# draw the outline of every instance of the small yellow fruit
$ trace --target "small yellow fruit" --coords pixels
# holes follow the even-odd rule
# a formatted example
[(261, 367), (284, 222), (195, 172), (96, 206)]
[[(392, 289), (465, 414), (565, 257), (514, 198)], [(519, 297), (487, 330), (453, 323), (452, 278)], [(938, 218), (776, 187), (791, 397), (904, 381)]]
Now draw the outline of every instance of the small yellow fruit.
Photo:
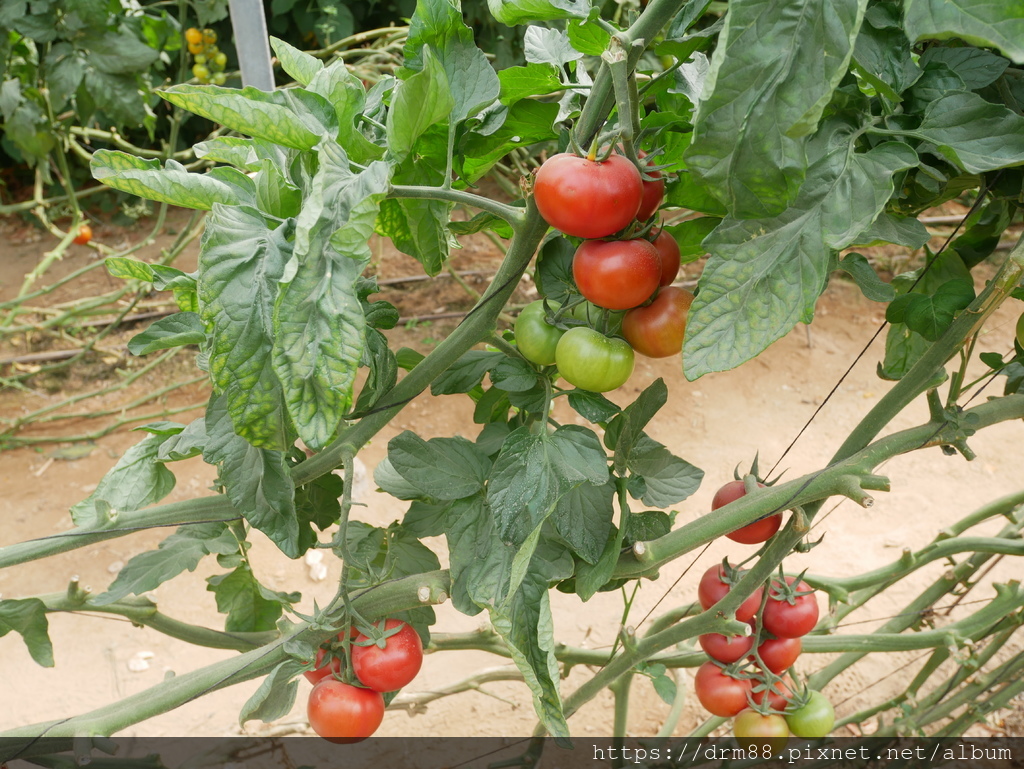
[(219, 86), (224, 85), (226, 81), (226, 75), (222, 72), (218, 72), (213, 75), (212, 80), (213, 83)]
[(202, 31), (202, 38), (204, 42), (209, 43), (215, 43), (217, 40), (217, 35), (215, 31), (209, 28), (207, 28)]
[(201, 81), (207, 81), (209, 77), (210, 73), (207, 67), (201, 64), (197, 64), (192, 67), (192, 72), (195, 77)]
[(203, 34), (198, 28), (190, 28), (185, 31), (185, 38), (188, 43), (193, 44), (198, 44), (203, 42)]

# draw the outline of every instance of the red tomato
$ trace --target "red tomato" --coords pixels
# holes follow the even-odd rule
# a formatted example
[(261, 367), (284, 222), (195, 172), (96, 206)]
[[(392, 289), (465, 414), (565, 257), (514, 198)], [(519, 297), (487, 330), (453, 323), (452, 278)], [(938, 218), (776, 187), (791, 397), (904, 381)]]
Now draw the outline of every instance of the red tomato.
[(76, 235), (73, 241), (76, 244), (83, 245), (88, 243), (91, 241), (93, 234), (91, 227), (88, 223), (82, 223), (79, 227)]
[(351, 648), (352, 665), (353, 671), (361, 683), (378, 692), (389, 692), (402, 688), (413, 680), (421, 668), (423, 656), (422, 642), (417, 632), (409, 625), (397, 619), (388, 619), (385, 624), (385, 632), (401, 627), (397, 632), (383, 639), (383, 648), (371, 642), (367, 645), (359, 645), (370, 640), (362, 633), (356, 637)]
[[(781, 598), (778, 583), (774, 580), (762, 616), (762, 623), (765, 630), (780, 638), (798, 638), (810, 632), (818, 621), (819, 611), (815, 595), (811, 592), (805, 595), (796, 596), (789, 599)], [(796, 588), (797, 592), (812, 591), (809, 586), (801, 581)], [(791, 585), (795, 578), (786, 576), (786, 582)]]
[[(727, 534), (727, 538), (742, 544), (757, 544), (765, 541), (775, 534), (781, 526), (782, 520), (782, 514), (778, 513), (760, 519)], [(740, 498), (746, 494), (744, 482), (740, 480), (735, 480), (727, 483), (716, 492), (711, 505), (712, 510), (716, 510)], [(764, 484), (758, 483), (758, 487), (764, 488)]]
[(685, 332), (687, 313), (694, 298), (690, 292), (681, 288), (668, 286), (660, 289), (656, 298), (649, 305), (636, 307), (626, 312), (622, 325), (622, 333), (635, 351), (648, 357), (657, 358), (669, 357), (681, 351)]
[(755, 639), (751, 636), (727, 636), (720, 634), (714, 633), (701, 635), (698, 639), (701, 648), (713, 659), (726, 664), (733, 663), (750, 653)]
[[(647, 175), (655, 177), (652, 182), (642, 178), (643, 190), (641, 205), (636, 215), (637, 220), (645, 221), (651, 218), (660, 206), (664, 196), (665, 182), (660, 171), (646, 170)], [(637, 154), (638, 158), (643, 159), (647, 154), (640, 150)]]
[(614, 310), (623, 310), (636, 307), (648, 299), (658, 287), (661, 274), (660, 257), (655, 247), (648, 241), (641, 238), (621, 241), (585, 240), (575, 252), (573, 263), (573, 275), (580, 292), (586, 299), (603, 308)]
[[(698, 587), (698, 599), (702, 608), (706, 610), (720, 601), (729, 591), (732, 586), (724, 581), (725, 573), (723, 565), (719, 564), (708, 569), (702, 577)], [(763, 588), (759, 588), (739, 606), (736, 612), (736, 619), (744, 623), (752, 619), (760, 606)]]
[(694, 689), (698, 699), (706, 710), (714, 715), (725, 717), (731, 717), (748, 707), (747, 695), (751, 692), (752, 684), (750, 679), (737, 679), (727, 675), (718, 665), (709, 661), (699, 667), (694, 680)]
[(784, 716), (775, 714), (763, 715), (752, 709), (747, 709), (737, 715), (733, 723), (733, 732), (738, 744), (746, 750), (763, 758), (768, 758), (779, 754), (786, 745), (790, 732)]
[(662, 258), (662, 276), (660, 282), (660, 286), (669, 286), (676, 278), (680, 269), (681, 259), (681, 253), (678, 243), (674, 237), (665, 230), (661, 230), (652, 242)]
[(305, 678), (314, 684), (327, 677), (333, 677), (333, 673), (339, 673), (341, 668), (341, 660), (337, 657), (332, 657), (329, 664), (325, 664), (324, 659), (327, 653), (323, 648), (317, 651), (314, 670), (304, 671)]
[[(778, 681), (769, 689), (764, 689), (760, 691), (753, 691), (752, 696), (753, 701), (759, 705), (767, 698), (769, 707), (776, 711), (781, 712), (785, 711), (789, 703), (793, 698), (792, 691), (785, 681)], [(763, 681), (759, 684), (763, 686)]]
[(613, 154), (603, 161), (594, 161), (568, 153), (560, 153), (549, 158), (536, 173), (533, 189), (534, 200), (544, 220), (564, 233), (583, 238), (601, 238), (611, 235), (627, 226), (635, 218), (643, 197), (643, 183), (639, 172), (634, 164), (624, 156)]
[(310, 725), (317, 734), (331, 742), (342, 743), (358, 742), (371, 736), (383, 721), (384, 703), (382, 695), (378, 692), (349, 685), (334, 678), (326, 678), (315, 685), (310, 693), (307, 708), (307, 714)]
[[(802, 641), (798, 638), (765, 639), (758, 647), (758, 654), (765, 668), (778, 676), (794, 664), (802, 649)], [(751, 655), (752, 660), (756, 659)]]

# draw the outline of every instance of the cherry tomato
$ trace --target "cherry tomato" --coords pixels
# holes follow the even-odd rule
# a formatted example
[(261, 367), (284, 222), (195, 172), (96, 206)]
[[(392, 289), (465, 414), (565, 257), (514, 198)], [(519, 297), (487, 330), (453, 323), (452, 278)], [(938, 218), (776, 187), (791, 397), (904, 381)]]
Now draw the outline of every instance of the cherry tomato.
[[(707, 610), (724, 598), (732, 586), (724, 581), (725, 572), (721, 563), (708, 569), (702, 577), (698, 587), (698, 599), (702, 608)], [(760, 606), (763, 588), (759, 588), (739, 606), (736, 612), (736, 619), (742, 622), (751, 621)]]
[(323, 648), (317, 651), (314, 670), (304, 671), (304, 675), (308, 681), (314, 684), (327, 677), (333, 677), (333, 674), (340, 673), (341, 665), (341, 660), (337, 657), (332, 657), (329, 664), (325, 664), (325, 657), (327, 653)]
[(193, 27), (186, 30), (184, 34), (186, 41), (191, 44), (198, 44), (203, 42), (203, 33), (198, 29)]
[[(758, 647), (758, 654), (764, 667), (776, 675), (779, 675), (794, 664), (802, 649), (802, 641), (798, 638), (765, 639)], [(750, 659), (755, 660), (753, 654)]]
[(226, 84), (226, 76), (223, 72), (219, 72), (212, 75), (211, 79), (212, 83), (219, 86)]
[(662, 274), (660, 282), (660, 286), (667, 286), (674, 282), (679, 272), (681, 261), (681, 253), (677, 240), (663, 228), (653, 240), (653, 244), (660, 254), (662, 263)]
[[(652, 182), (642, 178), (643, 190), (641, 205), (636, 215), (637, 220), (645, 221), (651, 218), (660, 206), (664, 196), (665, 182), (660, 171), (646, 170), (647, 175), (655, 177)], [(636, 155), (642, 160), (647, 154), (640, 150)]]
[(209, 69), (205, 65), (197, 64), (193, 66), (192, 71), (193, 75), (199, 80), (204, 82), (208, 80), (210, 75)]
[[(764, 689), (752, 692), (752, 698), (755, 703), (761, 705), (767, 697), (769, 707), (776, 711), (781, 712), (785, 711), (790, 702), (793, 698), (793, 694), (791, 689), (785, 681), (776, 681), (770, 689)], [(759, 684), (763, 687), (764, 683)]]
[[(780, 638), (798, 638), (810, 632), (818, 621), (819, 611), (815, 595), (810, 593), (792, 598), (793, 603), (780, 598), (778, 582), (773, 581), (762, 616), (763, 627), (772, 634)], [(802, 581), (795, 587), (798, 592), (810, 591), (812, 589)], [(786, 576), (786, 582), (791, 585), (795, 578)]]
[(616, 389), (626, 382), (632, 373), (635, 360), (632, 348), (622, 339), (607, 337), (593, 329), (585, 327), (574, 327), (565, 332), (556, 347), (556, 364), (561, 375), (566, 381), (578, 388), (594, 392), (606, 392)]
[(187, 46), (189, 52), (194, 55), (202, 54), (205, 50), (205, 46), (201, 43), (188, 43)]
[(749, 679), (739, 679), (728, 676), (716, 663), (708, 661), (699, 667), (694, 679), (694, 690), (703, 707), (715, 716), (731, 717), (748, 707), (747, 696), (751, 691), (753, 685)]
[(522, 355), (532, 362), (544, 366), (553, 365), (555, 361), (555, 350), (564, 331), (547, 323), (545, 319), (546, 312), (544, 300), (537, 300), (526, 306), (516, 319), (514, 326), (517, 347)]
[(227, 62), (227, 58), (226, 54), (222, 52), (217, 52), (213, 59), (213, 63), (216, 68), (223, 70)]
[(93, 234), (91, 226), (88, 223), (84, 222), (79, 225), (78, 231), (73, 240), (74, 244), (83, 245), (88, 243), (91, 241)]
[(400, 628), (397, 632), (383, 639), (383, 648), (374, 643), (362, 645), (370, 640), (363, 633), (356, 636), (351, 647), (352, 669), (359, 681), (371, 689), (380, 692), (390, 692), (402, 688), (413, 680), (421, 668), (423, 657), (423, 647), (419, 635), (412, 626), (397, 619), (387, 619), (383, 630), (388, 631)]
[(385, 708), (383, 697), (379, 692), (350, 685), (333, 678), (325, 678), (316, 684), (310, 692), (307, 708), (307, 714), (310, 725), (317, 734), (331, 742), (342, 743), (358, 742), (371, 736), (382, 722)]
[(658, 295), (649, 305), (636, 307), (627, 311), (623, 319), (622, 333), (635, 351), (648, 357), (657, 358), (669, 357), (681, 352), (686, 325), (687, 312), (694, 298), (690, 292), (679, 287), (667, 286), (660, 289)]
[(642, 179), (635, 165), (624, 156), (613, 154), (603, 161), (594, 161), (568, 153), (561, 153), (548, 158), (537, 172), (533, 188), (534, 199), (541, 215), (550, 225), (567, 234), (583, 238), (599, 238), (608, 236), (626, 227), (635, 217), (641, 203), (643, 191)]
[(701, 647), (709, 657), (725, 664), (733, 663), (750, 653), (755, 639), (751, 636), (726, 636), (721, 634), (713, 633), (698, 636), (698, 640)]
[[(782, 520), (782, 514), (778, 513), (760, 519), (727, 534), (727, 538), (742, 544), (757, 544), (765, 541), (775, 534), (781, 526)], [(735, 480), (727, 483), (716, 492), (711, 505), (712, 510), (716, 510), (740, 498), (746, 494), (744, 482), (740, 480)], [(764, 488), (764, 484), (758, 483), (758, 487)]]
[(762, 758), (778, 755), (784, 748), (789, 738), (789, 729), (783, 716), (775, 714), (763, 715), (751, 709), (747, 709), (737, 715), (733, 723), (733, 732), (738, 744), (747, 751), (754, 752)]
[(649, 241), (640, 238), (618, 241), (588, 240), (583, 242), (575, 253), (573, 260), (573, 275), (580, 292), (586, 299), (601, 307), (613, 310), (623, 310), (636, 307), (648, 299), (658, 287), (661, 275), (660, 257), (657, 250)]
[(835, 714), (833, 706), (825, 695), (818, 691), (810, 691), (807, 703), (786, 714), (785, 719), (792, 734), (805, 739), (816, 739), (829, 735), (835, 723)]
[(217, 34), (214, 30), (209, 28), (202, 29), (202, 38), (203, 42), (208, 43), (215, 43), (217, 40)]

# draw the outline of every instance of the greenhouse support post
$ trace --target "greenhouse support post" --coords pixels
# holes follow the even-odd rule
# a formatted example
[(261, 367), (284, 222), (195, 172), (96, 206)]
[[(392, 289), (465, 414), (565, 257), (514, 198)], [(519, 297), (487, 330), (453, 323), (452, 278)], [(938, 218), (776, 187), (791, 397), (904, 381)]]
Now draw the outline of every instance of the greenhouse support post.
[(230, 13), (240, 68), (242, 76), (243, 86), (251, 86), (267, 92), (274, 90), (274, 82), (266, 21), (262, 0), (229, 0)]

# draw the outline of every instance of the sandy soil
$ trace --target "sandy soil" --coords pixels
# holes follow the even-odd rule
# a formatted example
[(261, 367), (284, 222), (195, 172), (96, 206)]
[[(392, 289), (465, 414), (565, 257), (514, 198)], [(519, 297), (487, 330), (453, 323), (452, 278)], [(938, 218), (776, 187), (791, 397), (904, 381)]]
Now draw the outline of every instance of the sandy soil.
[[(640, 360), (632, 380), (611, 398), (625, 404), (657, 377), (664, 377), (670, 389), (670, 402), (648, 431), (707, 473), (700, 491), (678, 508), (680, 524), (706, 512), (715, 489), (760, 453), (762, 469), (773, 464), (882, 322), (882, 311), (847, 283), (835, 282), (821, 299), (812, 332), (799, 327), (757, 359), (736, 370), (688, 383), (681, 377), (679, 360)], [(991, 499), (1021, 488), (1021, 424), (1006, 424), (985, 431), (970, 442), (979, 457), (972, 463), (933, 449), (891, 460), (882, 470), (892, 478), (892, 493), (876, 495), (876, 505), (866, 510), (845, 501), (814, 529), (825, 541), (808, 555), (790, 557), (789, 567), (833, 575), (853, 575), (894, 561), (904, 547), (921, 547), (940, 529)], [(199, 649), (116, 619), (85, 615), (49, 615), (57, 667), (35, 667), (18, 635), (0, 639), (0, 679), (6, 683), (0, 702), (0, 729), (81, 713), (152, 686), (164, 678), (230, 656), (232, 652)], [(90, 454), (73, 461), (52, 458), (53, 445), (9, 450), (0, 455), (0, 545), (70, 529), (69, 506), (83, 498), (138, 436), (121, 430), (96, 441)], [(527, 735), (535, 723), (526, 686), (509, 681), (431, 703), (424, 714), (387, 713), (380, 735)], [(74, 575), (98, 591), (105, 588), (124, 561), (158, 544), (168, 532), (152, 530), (0, 572), (0, 591), (5, 599), (61, 591)], [(856, 422), (889, 388), (873, 372), (884, 346), (881, 339), (871, 347), (781, 465), (790, 478), (821, 467)], [(130, 729), (129, 735), (237, 735), (237, 712), (259, 683), (249, 682), (208, 696)], [(424, 436), (477, 435), (463, 396), (423, 397), (410, 404), (360, 456), (369, 471), (385, 456), (388, 439), (410, 428)], [(920, 654), (870, 656), (826, 689), (841, 717), (878, 701), (914, 674)], [(619, 593), (600, 594), (585, 604), (574, 597), (553, 593), (556, 635), (562, 642), (607, 649), (616, 632), (623, 605)], [(629, 622), (634, 625), (659, 600), (662, 608), (693, 601), (698, 575), (726, 555), (746, 555), (751, 548), (722, 540), (695, 562), (690, 556), (666, 568), (657, 582), (643, 582)], [(332, 595), (340, 564), (329, 561), (327, 581), (313, 582), (303, 561), (289, 561), (256, 532), (252, 559), (259, 578), (273, 589), (302, 590), (302, 611)], [(222, 626), (203, 578), (220, 571), (210, 558), (196, 570), (156, 590), (161, 611), (186, 622)], [(382, 296), (398, 304), (406, 316), (467, 308), (466, 295), (450, 280), (389, 288)], [(431, 654), (410, 691), (429, 691), (505, 661), (477, 651)], [(639, 678), (634, 687), (629, 732), (637, 736), (656, 733), (668, 711), (647, 681)], [(854, 620), (893, 615), (943, 570), (935, 563), (891, 589)], [(69, 380), (33, 394), (0, 394), (0, 409), (7, 416), (67, 397), (87, 383)], [(173, 465), (179, 483), (167, 502), (207, 494), (215, 472), (198, 458)], [(606, 692), (569, 722), (581, 737), (611, 733), (611, 697)], [(382, 526), (402, 517), (406, 505), (374, 491), (368, 483), (357, 516)], [(393, 332), (396, 342), (427, 350), (452, 327), (450, 320), (403, 326)], [(42, 243), (22, 242), (0, 276), (4, 299), (44, 248)], [(453, 262), (457, 269), (482, 269), (495, 264), (496, 254), (484, 238), (473, 238)], [(987, 330), (981, 349), (1006, 351), (1018, 307), (1001, 312)], [(418, 265), (380, 245), (377, 262), (382, 278), (421, 273)], [(971, 600), (991, 596), (991, 582), (1021, 577), (1021, 564), (1005, 558), (972, 593)], [(474, 630), (484, 619), (463, 617), (447, 605), (438, 608), (437, 632)], [(184, 363), (143, 377), (130, 393), (154, 389), (185, 373)], [(684, 735), (705, 719), (702, 709), (691, 698), (674, 733)], [(898, 417), (891, 429), (913, 426), (927, 418), (923, 402)], [(282, 723), (301, 729), (308, 684), (302, 681), (297, 705)], [(203, 400), (201, 388), (167, 397), (169, 407)], [(826, 664), (828, 655), (803, 656), (797, 668), (808, 674)], [(574, 670), (563, 687), (567, 693), (590, 675), (586, 670)], [(128, 662), (145, 652), (149, 668), (132, 673)], [(576, 415), (561, 404), (556, 418), (572, 422)], [(869, 632), (875, 625), (867, 622), (843, 632)], [(998, 530), (997, 520), (979, 528), (979, 534)], [(267, 733), (262, 725), (250, 722), (248, 733)], [(938, 622), (946, 623), (975, 607), (969, 606)], [(108, 280), (100, 270), (94, 279), (106, 287)]]

